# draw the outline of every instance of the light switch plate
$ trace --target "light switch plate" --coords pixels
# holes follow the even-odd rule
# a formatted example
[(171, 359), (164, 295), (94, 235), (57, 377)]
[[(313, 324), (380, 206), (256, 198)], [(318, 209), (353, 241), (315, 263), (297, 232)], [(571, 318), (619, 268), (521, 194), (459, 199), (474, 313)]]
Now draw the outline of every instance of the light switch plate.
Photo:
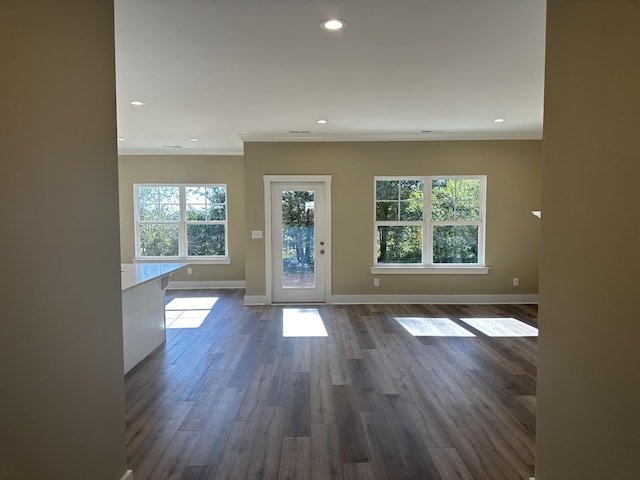
[(260, 230), (255, 230), (251, 232), (251, 237), (254, 239), (258, 239), (263, 237), (263, 232)]

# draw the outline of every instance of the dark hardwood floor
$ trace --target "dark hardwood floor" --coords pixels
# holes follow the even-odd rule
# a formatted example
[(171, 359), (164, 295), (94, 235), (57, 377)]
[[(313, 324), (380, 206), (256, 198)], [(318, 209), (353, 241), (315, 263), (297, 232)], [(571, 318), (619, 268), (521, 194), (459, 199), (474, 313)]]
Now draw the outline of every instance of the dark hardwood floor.
[[(167, 300), (218, 298), (209, 313), (203, 305), (189, 304), (173, 326), (196, 326), (199, 316), (207, 316), (198, 328), (168, 328), (166, 344), (126, 375), (127, 455), (135, 480), (260, 479), (471, 479), (504, 480), (527, 479), (533, 475), (537, 338), (488, 336), (460, 318), (514, 318), (537, 327), (537, 307), (530, 305), (402, 305), (304, 306), (317, 309), (329, 335), (325, 337), (283, 337), (283, 309), (292, 306), (243, 306), (244, 290), (167, 291)], [(419, 319), (439, 318), (431, 323), (449, 335), (461, 333), (474, 336), (412, 336), (395, 318), (404, 318), (417, 328), (431, 328)], [(171, 311), (171, 319), (181, 312)]]

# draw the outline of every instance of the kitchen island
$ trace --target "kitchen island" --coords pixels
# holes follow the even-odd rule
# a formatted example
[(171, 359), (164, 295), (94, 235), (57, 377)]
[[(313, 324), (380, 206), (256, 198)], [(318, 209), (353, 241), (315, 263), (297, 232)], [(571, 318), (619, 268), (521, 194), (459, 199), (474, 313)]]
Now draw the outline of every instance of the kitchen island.
[(189, 265), (188, 263), (136, 263), (136, 264), (121, 264), (122, 309), (123, 317), (123, 346), (124, 370), (125, 374), (163, 343), (166, 339), (165, 314), (165, 290), (168, 286), (171, 274)]

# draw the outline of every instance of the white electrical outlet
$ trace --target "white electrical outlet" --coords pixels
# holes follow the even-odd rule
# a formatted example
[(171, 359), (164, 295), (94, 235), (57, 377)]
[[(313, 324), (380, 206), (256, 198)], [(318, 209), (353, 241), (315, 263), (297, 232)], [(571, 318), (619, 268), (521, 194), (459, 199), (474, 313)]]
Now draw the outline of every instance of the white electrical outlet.
[(380, 279), (378, 278), (374, 278), (373, 281), (373, 286), (375, 287), (379, 287), (380, 283)]
[(188, 267), (190, 268), (187, 268), (187, 274), (190, 275), (192, 274), (192, 268)]
[(513, 286), (515, 287), (519, 286), (519, 279), (518, 277), (514, 277), (513, 280)]

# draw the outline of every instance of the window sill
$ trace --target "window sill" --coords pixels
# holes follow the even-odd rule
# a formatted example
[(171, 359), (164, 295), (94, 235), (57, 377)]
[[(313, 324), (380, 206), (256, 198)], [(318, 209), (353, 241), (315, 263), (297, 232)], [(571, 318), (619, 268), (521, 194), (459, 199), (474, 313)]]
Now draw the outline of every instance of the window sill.
[(132, 259), (133, 263), (154, 263), (177, 262), (187, 262), (190, 264), (231, 264), (231, 257), (213, 258), (182, 257), (156, 257), (154, 258), (138, 258)]
[(440, 274), (453, 275), (457, 274), (472, 275), (485, 275), (489, 273), (489, 267), (479, 266), (397, 266), (374, 266), (370, 267), (371, 273), (376, 275), (395, 274), (400, 274), (404, 275), (409, 274), (416, 274), (420, 275), (431, 274)]

